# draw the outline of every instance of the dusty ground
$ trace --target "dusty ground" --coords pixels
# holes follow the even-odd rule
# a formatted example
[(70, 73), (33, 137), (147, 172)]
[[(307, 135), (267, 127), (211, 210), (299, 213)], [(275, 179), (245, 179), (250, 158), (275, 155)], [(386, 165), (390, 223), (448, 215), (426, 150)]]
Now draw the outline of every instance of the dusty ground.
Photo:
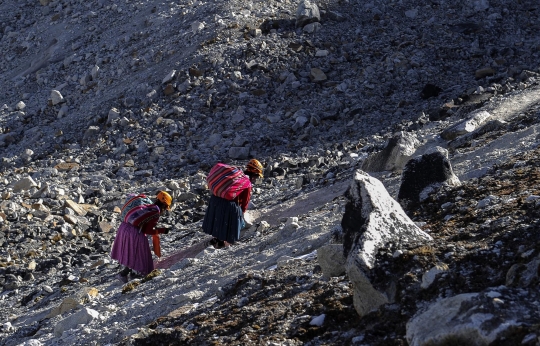
[[(513, 287), (508, 274), (513, 265), (529, 262), (531, 254), (540, 252), (539, 208), (527, 196), (540, 195), (540, 148), (516, 156), (500, 165), (494, 166), (486, 176), (466, 182), (461, 187), (445, 188), (408, 212), (411, 218), (420, 224), (435, 240), (431, 246), (412, 247), (397, 259), (393, 257), (394, 250), (390, 247), (379, 252), (376, 269), (370, 274), (373, 284), (384, 286), (391, 282), (396, 284), (396, 300), (360, 319), (353, 307), (350, 283), (346, 277), (324, 279), (316, 260), (298, 261), (275, 270), (243, 274), (222, 290), (222, 294), (217, 300), (208, 302), (202, 307), (185, 306), (149, 325), (150, 331), (144, 338), (134, 341), (135, 345), (183, 345), (187, 344), (208, 345), (256, 345), (260, 344), (283, 345), (408, 345), (405, 337), (406, 323), (416, 314), (422, 303), (463, 293), (478, 292), (490, 287), (505, 285)], [(448, 264), (449, 270), (425, 291), (419, 288), (423, 272), (440, 262)], [(525, 336), (533, 332), (540, 333), (540, 325), (531, 322), (507, 337), (496, 345), (519, 345)], [(310, 325), (310, 320), (322, 314), (327, 315), (323, 326)], [(486, 206), (479, 206), (478, 202), (487, 198), (492, 201)], [(531, 287), (537, 287), (538, 282), (534, 282)]]

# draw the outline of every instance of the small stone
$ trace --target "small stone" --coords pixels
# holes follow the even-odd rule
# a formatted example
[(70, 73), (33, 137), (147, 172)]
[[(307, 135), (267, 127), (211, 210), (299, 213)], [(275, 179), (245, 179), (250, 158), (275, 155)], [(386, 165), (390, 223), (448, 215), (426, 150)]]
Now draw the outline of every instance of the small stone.
[(176, 70), (172, 70), (163, 78), (162, 83), (163, 84), (170, 83), (168, 82), (172, 81), (176, 74)]
[(443, 263), (439, 263), (430, 269), (429, 271), (425, 272), (422, 278), (421, 288), (423, 289), (427, 289), (435, 280), (437, 275), (444, 272), (448, 270), (448, 266), (447, 265)]
[(86, 210), (79, 205), (75, 202), (71, 200), (66, 200), (64, 204), (64, 207), (70, 208), (72, 210), (78, 215), (80, 216), (84, 216), (87, 214)]
[(36, 269), (36, 265), (37, 265), (35, 261), (32, 260), (27, 266), (28, 271), (29, 270), (33, 270), (32, 271)]
[(99, 66), (95, 65), (92, 69), (91, 72), (91, 76), (92, 80), (96, 81), (95, 80), (97, 79), (98, 75), (100, 69)]
[(171, 84), (167, 84), (163, 90), (164, 95), (169, 96), (175, 93), (176, 91), (175, 87)]
[(229, 150), (229, 157), (233, 159), (247, 159), (249, 155), (249, 147), (231, 147)]
[(2, 325), (2, 330), (6, 332), (10, 332), (14, 330), (14, 329), (11, 323), (9, 322), (7, 322)]
[(72, 215), (64, 215), (63, 217), (66, 222), (73, 225), (77, 225), (78, 223), (78, 218)]
[(292, 131), (296, 131), (303, 127), (308, 121), (307, 117), (303, 116), (298, 116), (295, 121), (295, 122), (292, 127)]
[(93, 143), (97, 142), (99, 131), (100, 133), (100, 128), (97, 126), (89, 126), (87, 130), (85, 132), (83, 138), (83, 144), (87, 145)]
[(317, 4), (311, 2), (307, 0), (304, 0), (299, 3), (296, 13), (296, 24), (295, 22), (297, 28), (302, 28), (307, 24), (320, 21), (320, 13)]
[(323, 325), (325, 318), (325, 314), (322, 314), (312, 319), (310, 323), (309, 323), (310, 325), (319, 326), (319, 327)]
[(69, 171), (78, 169), (80, 165), (78, 163), (72, 162), (62, 162), (64, 163), (60, 163), (54, 166), (54, 168), (60, 172), (67, 172)]
[(311, 23), (304, 26), (303, 31), (306, 33), (311, 33), (318, 32), (322, 27), (322, 25), (318, 22), (314, 22), (316, 23)]
[(205, 28), (205, 27), (204, 23), (198, 21), (194, 21), (191, 26), (193, 34), (197, 34), (197, 33)]
[(488, 67), (489, 68), (484, 68), (480, 69), (475, 72), (475, 77), (476, 79), (480, 79), (488, 76), (492, 76), (496, 73), (495, 72), (492, 68)]
[(81, 86), (88, 86), (91, 81), (91, 75), (87, 74), (85, 74), (80, 78), (79, 82)]
[(51, 310), (47, 316), (47, 318), (51, 318), (70, 311), (78, 307), (79, 306), (79, 302), (75, 299), (71, 297), (67, 297), (62, 301), (60, 305), (52, 309)]
[(64, 117), (68, 112), (69, 111), (69, 107), (66, 105), (62, 105), (57, 115), (57, 118), (60, 119)]
[(33, 187), (37, 187), (38, 186), (36, 182), (30, 177), (25, 177), (16, 182), (14, 186), (13, 187), (13, 191), (16, 192), (24, 191), (28, 190)]
[(65, 102), (64, 98), (60, 92), (56, 90), (52, 90), (51, 93), (50, 98), (53, 105), (56, 105)]
[(58, 322), (54, 329), (54, 334), (56, 337), (60, 337), (64, 331), (75, 328), (79, 325), (85, 325), (98, 318), (100, 314), (94, 310), (89, 308), (83, 307), (82, 309), (63, 320)]
[(111, 108), (108, 114), (107, 123), (108, 124), (109, 124), (116, 119), (117, 119), (120, 117), (120, 113), (118, 109), (114, 108)]
[(345, 258), (343, 255), (343, 245), (339, 244), (328, 244), (317, 249), (317, 258), (320, 266), (325, 277), (333, 277), (343, 275), (345, 272)]
[(16, 104), (15, 108), (20, 111), (23, 111), (25, 109), (26, 105), (24, 102), (20, 101)]
[(312, 68), (310, 72), (310, 78), (312, 82), (322, 82), (327, 80), (327, 77), (325, 73), (321, 70), (317, 68)]
[(291, 43), (290, 42), (289, 47), (294, 52), (298, 53), (299, 52), (303, 49), (303, 45), (299, 43)]
[(114, 226), (107, 222), (102, 221), (98, 223), (98, 227), (100, 231), (104, 233), (108, 233), (114, 230)]
[(408, 18), (413, 19), (417, 17), (418, 13), (418, 9), (412, 9), (414, 10), (409, 10), (405, 12), (405, 16)]

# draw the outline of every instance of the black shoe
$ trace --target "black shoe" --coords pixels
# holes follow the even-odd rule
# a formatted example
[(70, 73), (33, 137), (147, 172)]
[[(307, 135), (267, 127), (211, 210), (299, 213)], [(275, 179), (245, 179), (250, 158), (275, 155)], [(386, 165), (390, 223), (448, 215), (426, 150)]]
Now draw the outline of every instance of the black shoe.
[(129, 281), (127, 276), (124, 276), (120, 274), (118, 274), (114, 277), (123, 283), (125, 284), (126, 283)]
[(218, 240), (216, 244), (215, 243), (214, 248), (219, 249), (224, 248), (225, 246), (225, 242), (221, 240)]

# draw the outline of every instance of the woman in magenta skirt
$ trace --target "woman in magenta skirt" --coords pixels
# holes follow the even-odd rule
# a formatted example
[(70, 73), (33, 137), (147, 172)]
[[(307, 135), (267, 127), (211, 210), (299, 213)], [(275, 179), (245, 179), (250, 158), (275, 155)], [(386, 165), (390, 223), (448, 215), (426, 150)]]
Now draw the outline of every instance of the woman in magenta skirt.
[(149, 198), (143, 195), (130, 195), (122, 210), (122, 222), (118, 229), (111, 252), (111, 258), (116, 260), (125, 267), (116, 277), (124, 283), (128, 281), (128, 273), (135, 277), (145, 275), (151, 272), (154, 268), (153, 260), (148, 241), (147, 236), (152, 234), (154, 253), (160, 258), (159, 234), (164, 234), (168, 233), (168, 228), (156, 228), (160, 216), (165, 210), (169, 210), (172, 203), (172, 198), (167, 192), (161, 191), (157, 194), (156, 199), (153, 203)]

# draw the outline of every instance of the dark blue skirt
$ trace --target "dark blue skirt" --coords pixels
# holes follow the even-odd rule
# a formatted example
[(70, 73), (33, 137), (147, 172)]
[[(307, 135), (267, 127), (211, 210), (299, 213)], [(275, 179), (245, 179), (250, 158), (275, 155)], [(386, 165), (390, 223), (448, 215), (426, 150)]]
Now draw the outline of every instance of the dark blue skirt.
[(217, 238), (226, 241), (231, 244), (238, 240), (240, 235), (240, 231), (244, 226), (243, 213), (240, 207), (236, 202), (228, 200), (212, 195), (209, 202), (205, 215), (202, 226), (204, 232)]

